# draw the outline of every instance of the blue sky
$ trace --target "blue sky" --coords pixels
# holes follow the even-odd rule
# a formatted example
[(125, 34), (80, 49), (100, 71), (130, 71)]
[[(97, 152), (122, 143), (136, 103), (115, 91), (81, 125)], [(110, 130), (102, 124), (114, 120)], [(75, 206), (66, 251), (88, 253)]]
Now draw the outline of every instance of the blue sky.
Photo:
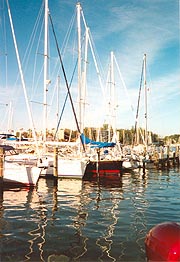
[[(134, 125), (143, 59), (145, 52), (147, 56), (148, 115), (148, 129), (162, 136), (180, 133), (180, 103), (180, 33), (179, 0), (116, 0), (110, 1), (102, 0), (83, 1), (81, 5), (86, 22), (89, 28), (98, 66), (104, 87), (107, 83), (108, 67), (110, 60), (110, 52), (113, 51), (121, 73), (121, 79), (115, 68), (115, 74), (116, 102), (117, 106), (116, 113), (116, 128), (130, 128)], [(43, 37), (43, 9), (41, 14), (41, 8), (44, 1), (38, 0), (27, 1), (23, 0), (9, 0), (12, 17), (27, 90), (34, 120), (35, 126), (38, 130), (43, 128), (42, 122), (43, 114)], [(9, 124), (12, 129), (30, 128), (21, 82), (18, 76), (18, 67), (7, 12), (7, 6), (5, 1), (1, 1), (0, 12), (0, 56), (0, 123), (0, 131), (7, 130), (11, 100), (13, 111), (12, 124)], [(108, 121), (106, 110), (108, 106), (104, 102), (103, 97), (91, 52), (89, 50), (88, 54), (87, 85), (85, 117), (85, 126), (99, 126)], [(60, 113), (66, 93), (62, 72), (59, 68), (59, 62), (51, 28), (49, 28), (49, 62), (48, 77), (51, 81), (48, 92), (48, 128), (57, 127), (57, 100), (56, 95), (57, 75), (60, 75), (59, 108)], [(76, 1), (54, 0), (49, 0), (49, 9), (52, 17), (60, 48), (62, 48), (72, 19), (76, 12)], [(77, 58), (76, 19), (69, 34), (69, 40), (62, 51), (64, 64), (69, 82), (72, 77)], [(61, 127), (71, 127), (75, 130), (75, 125), (70, 106), (68, 101), (63, 115)], [(77, 73), (74, 75), (71, 90), (75, 107), (77, 107)], [(144, 102), (142, 93), (139, 117), (140, 125), (144, 126)], [(36, 32), (32, 33), (39, 16)], [(122, 78), (126, 85), (122, 84)], [(82, 36), (84, 28), (82, 25)]]

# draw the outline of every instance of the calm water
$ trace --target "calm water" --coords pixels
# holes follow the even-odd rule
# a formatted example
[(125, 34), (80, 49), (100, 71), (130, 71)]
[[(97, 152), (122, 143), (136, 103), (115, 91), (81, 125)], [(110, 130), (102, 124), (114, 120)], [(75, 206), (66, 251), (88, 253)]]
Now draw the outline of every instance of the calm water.
[(169, 171), (149, 171), (144, 177), (141, 173), (129, 174), (124, 174), (123, 177), (114, 183), (101, 183), (76, 180), (59, 180), (58, 187), (53, 186), (53, 180), (40, 179), (36, 188), (30, 190), (24, 189), (8, 190), (4, 190), (0, 207), (0, 261), (94, 261), (146, 261), (144, 242), (145, 237), (150, 228), (159, 223), (167, 221), (180, 221), (180, 170), (171, 170)]

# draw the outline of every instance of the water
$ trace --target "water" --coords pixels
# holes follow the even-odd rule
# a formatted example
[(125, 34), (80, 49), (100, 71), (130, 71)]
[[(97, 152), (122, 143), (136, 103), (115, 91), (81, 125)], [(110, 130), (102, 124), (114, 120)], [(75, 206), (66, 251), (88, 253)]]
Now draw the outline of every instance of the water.
[(61, 261), (146, 261), (144, 242), (147, 232), (156, 224), (167, 221), (174, 221), (179, 222), (180, 212), (179, 206), (180, 202), (179, 188), (180, 182), (180, 170), (160, 171), (153, 171), (148, 171), (145, 176), (139, 173), (131, 174), (125, 174), (115, 182), (109, 181), (101, 183), (77, 180), (68, 180), (64, 179), (58, 181), (58, 187), (55, 187), (52, 180), (40, 179), (35, 189), (19, 189), (3, 190), (0, 213), (0, 261)]

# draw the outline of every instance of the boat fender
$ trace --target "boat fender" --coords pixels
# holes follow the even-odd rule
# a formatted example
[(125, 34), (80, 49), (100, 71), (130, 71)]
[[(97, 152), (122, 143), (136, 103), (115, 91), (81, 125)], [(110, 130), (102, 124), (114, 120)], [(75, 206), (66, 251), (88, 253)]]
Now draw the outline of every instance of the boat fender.
[(145, 247), (147, 259), (147, 261), (151, 262), (154, 261), (180, 261), (180, 223), (170, 222), (165, 222), (155, 226), (150, 230), (146, 236), (145, 241)]

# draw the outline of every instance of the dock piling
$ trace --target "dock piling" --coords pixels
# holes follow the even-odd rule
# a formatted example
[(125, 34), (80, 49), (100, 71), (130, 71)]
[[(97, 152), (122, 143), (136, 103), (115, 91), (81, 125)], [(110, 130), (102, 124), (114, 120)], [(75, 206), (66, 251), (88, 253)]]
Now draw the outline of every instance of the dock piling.
[(56, 146), (54, 149), (54, 161), (53, 170), (54, 180), (54, 184), (57, 185), (58, 177), (58, 149)]
[(3, 183), (4, 169), (4, 148), (1, 148), (0, 146), (0, 183), (1, 187)]
[(167, 169), (171, 168), (170, 167), (170, 157), (169, 159), (170, 152), (170, 148), (168, 144), (167, 149)]

